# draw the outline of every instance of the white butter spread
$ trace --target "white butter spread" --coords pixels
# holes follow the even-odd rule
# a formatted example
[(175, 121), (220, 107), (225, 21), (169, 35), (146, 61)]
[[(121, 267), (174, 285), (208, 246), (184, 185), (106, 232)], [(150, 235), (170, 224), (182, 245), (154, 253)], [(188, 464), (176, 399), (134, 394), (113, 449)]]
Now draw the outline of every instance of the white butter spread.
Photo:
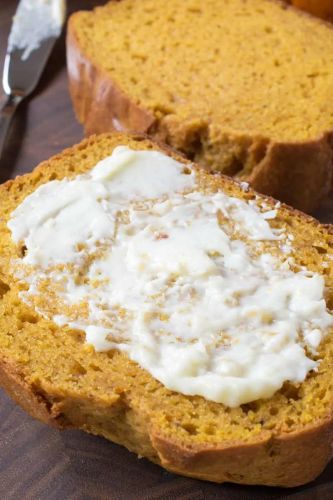
[[(204, 194), (195, 190), (195, 172), (165, 155), (155, 151), (133, 151), (125, 147), (117, 147), (111, 156), (101, 161), (89, 172), (71, 179), (49, 182), (39, 187), (17, 207), (8, 224), (14, 241), (26, 247), (25, 256), (14, 264), (17, 275), (28, 284), (28, 290), (21, 293), (22, 300), (33, 305), (36, 297), (43, 297), (43, 306), (38, 302), (37, 310), (60, 325), (83, 330), (87, 341), (98, 351), (117, 349), (124, 352), (168, 388), (189, 395), (199, 395), (232, 407), (258, 399), (271, 397), (286, 381), (301, 382), (318, 364), (306, 354), (315, 352), (333, 320), (325, 306), (323, 277), (305, 270), (293, 272), (282, 249), (279, 256), (263, 252), (263, 242), (279, 248), (292, 240), (283, 231), (271, 228), (268, 221), (276, 216), (277, 209), (262, 210), (256, 201), (240, 200), (221, 192)], [(47, 289), (56, 290), (59, 304)], [(82, 303), (87, 313), (80, 313)]]
[(33, 51), (39, 48), (42, 42), (46, 39), (59, 36), (63, 25), (65, 14), (65, 4), (64, 0), (20, 0), (17, 10), (13, 19), (13, 23), (10, 34), (8, 44), (8, 52), (10, 53), (14, 50), (18, 49), (23, 51), (22, 56), (22, 60), (26, 60)]

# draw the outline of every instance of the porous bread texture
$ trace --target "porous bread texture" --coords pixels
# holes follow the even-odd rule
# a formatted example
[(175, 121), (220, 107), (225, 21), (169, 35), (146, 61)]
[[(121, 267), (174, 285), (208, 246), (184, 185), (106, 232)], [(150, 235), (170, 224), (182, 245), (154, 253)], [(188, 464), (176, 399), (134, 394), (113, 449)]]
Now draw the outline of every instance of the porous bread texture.
[[(317, 357), (321, 359), (318, 371), (310, 373), (304, 383), (297, 385), (287, 383), (270, 400), (261, 400), (235, 408), (229, 408), (197, 396), (190, 397), (168, 390), (124, 354), (118, 351), (98, 352), (84, 342), (84, 334), (66, 327), (61, 328), (39, 315), (19, 299), (20, 286), (10, 272), (10, 262), (25, 251), (13, 243), (7, 223), (11, 213), (25, 197), (40, 185), (54, 179), (70, 178), (91, 169), (98, 161), (111, 154), (116, 145), (126, 145), (134, 149), (155, 149), (164, 151), (179, 161), (187, 162), (177, 154), (142, 137), (117, 134), (109, 134), (90, 138), (43, 163), (31, 173), (8, 182), (0, 187), (0, 382), (10, 395), (32, 415), (47, 423), (61, 427), (75, 427), (110, 439), (176, 473), (217, 482), (231, 481), (235, 483), (295, 486), (312, 480), (322, 471), (329, 459), (333, 432), (332, 408), (333, 404), (333, 380), (331, 374), (333, 359), (332, 331), (322, 343)], [(293, 246), (296, 265), (302, 265), (323, 275), (327, 285), (326, 298), (328, 307), (332, 308), (333, 300), (332, 290), (333, 280), (332, 251), (333, 237), (330, 230), (311, 218), (282, 205), (276, 217), (269, 223), (282, 228), (294, 236)], [(235, 182), (222, 176), (213, 176), (198, 169), (200, 188), (212, 192), (222, 188), (228, 194), (247, 200), (255, 198), (256, 194), (251, 190), (245, 191)], [(265, 197), (258, 197), (258, 202), (274, 206), (275, 201)]]
[(327, 24), (283, 3), (272, 0), (186, 0), (170, 0), (162, 4), (153, 0), (121, 0), (111, 2), (90, 12), (76, 12), (69, 20), (67, 40), (68, 69), (71, 95), (78, 120), (84, 124), (87, 134), (115, 130), (145, 132), (161, 139), (209, 169), (250, 181), (254, 188), (308, 212), (312, 211), (329, 192), (332, 182), (333, 105), (331, 95), (333, 84), (333, 29)]

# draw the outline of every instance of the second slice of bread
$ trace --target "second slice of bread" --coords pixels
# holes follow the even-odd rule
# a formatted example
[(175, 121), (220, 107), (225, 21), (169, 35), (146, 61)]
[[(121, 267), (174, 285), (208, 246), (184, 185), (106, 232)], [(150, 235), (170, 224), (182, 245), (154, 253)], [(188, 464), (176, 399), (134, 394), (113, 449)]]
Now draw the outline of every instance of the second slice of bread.
[(333, 29), (327, 24), (281, 2), (270, 0), (207, 0), (173, 0), (161, 3), (150, 0), (122, 0), (111, 2), (90, 12), (77, 12), (69, 20), (67, 46), (70, 90), (77, 117), (83, 123), (88, 134), (114, 130), (144, 132), (159, 138), (208, 168), (249, 181), (254, 188), (307, 212), (312, 211), (331, 189), (333, 156), (332, 151), (333, 107), (331, 96), (333, 85)]

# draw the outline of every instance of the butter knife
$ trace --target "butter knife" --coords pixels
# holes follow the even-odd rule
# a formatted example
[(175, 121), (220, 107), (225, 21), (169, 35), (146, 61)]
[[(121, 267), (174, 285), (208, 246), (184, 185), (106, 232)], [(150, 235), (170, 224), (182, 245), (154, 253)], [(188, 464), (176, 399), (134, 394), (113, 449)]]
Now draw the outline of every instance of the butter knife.
[(2, 84), (6, 99), (0, 111), (0, 160), (3, 151), (10, 124), (15, 111), (20, 102), (34, 90), (39, 80), (55, 42), (61, 33), (65, 18), (65, 0), (20, 0), (13, 21), (8, 41), (7, 51), (5, 57)]

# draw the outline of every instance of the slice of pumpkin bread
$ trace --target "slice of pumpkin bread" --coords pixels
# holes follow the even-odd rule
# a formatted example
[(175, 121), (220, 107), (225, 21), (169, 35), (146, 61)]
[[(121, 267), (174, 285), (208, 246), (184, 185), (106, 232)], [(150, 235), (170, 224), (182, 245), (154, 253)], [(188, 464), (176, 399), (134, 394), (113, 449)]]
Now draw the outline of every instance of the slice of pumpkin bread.
[(88, 134), (114, 130), (144, 132), (159, 138), (210, 169), (249, 181), (254, 188), (307, 212), (312, 211), (330, 190), (332, 178), (332, 148), (333, 106), (331, 96), (333, 84), (333, 29), (327, 24), (281, 2), (269, 0), (186, 0), (171, 0), (163, 4), (150, 0), (122, 0), (111, 2), (90, 12), (77, 12), (70, 17), (68, 28), (67, 49), (70, 90), (76, 114)]
[[(312, 367), (303, 382), (287, 381), (270, 397), (238, 405), (226, 405), (198, 395), (185, 395), (167, 388), (120, 349), (99, 350), (86, 343), (83, 331), (68, 324), (61, 326), (45, 313), (45, 303), (31, 304), (24, 298), (29, 284), (13, 271), (13, 267), (30, 253), (30, 243), (14, 242), (10, 228), (14, 213), (18, 218), (24, 200), (43, 185), (69, 179), (88, 172), (99, 162), (112, 154), (116, 146), (125, 146), (135, 151), (160, 151), (184, 164), (184, 175), (195, 172), (197, 184), (193, 199), (200, 194), (227, 196), (232, 201), (235, 212), (237, 203), (265, 215), (265, 228), (279, 236), (260, 243), (254, 239), (253, 247), (259, 254), (265, 252), (287, 264), (293, 272), (305, 268), (325, 281), (325, 298), (328, 309), (333, 307), (332, 291), (333, 279), (332, 252), (333, 237), (330, 230), (309, 217), (269, 198), (258, 195), (247, 187), (225, 177), (208, 174), (173, 152), (142, 137), (119, 134), (92, 137), (41, 164), (31, 173), (7, 182), (0, 189), (0, 383), (15, 400), (29, 413), (44, 422), (61, 428), (75, 427), (110, 439), (176, 473), (217, 482), (229, 481), (237, 483), (294, 486), (310, 481), (320, 473), (328, 462), (333, 434), (333, 383), (331, 371), (333, 356), (332, 330), (327, 328), (325, 336), (315, 350), (305, 346), (304, 355)], [(220, 212), (219, 220), (222, 227), (228, 228), (241, 236), (240, 229), (244, 221), (229, 219)], [(33, 225), (37, 221), (33, 210), (27, 216)], [(167, 235), (159, 233), (155, 238), (164, 242)], [(146, 187), (150, 189), (150, 179), (146, 178)], [(197, 274), (197, 263), (194, 259), (193, 268)], [(53, 240), (55, 252), (59, 241)], [(319, 311), (313, 310), (314, 321)], [(166, 208), (161, 204), (159, 214)], [(235, 274), (235, 282), (240, 278)]]

